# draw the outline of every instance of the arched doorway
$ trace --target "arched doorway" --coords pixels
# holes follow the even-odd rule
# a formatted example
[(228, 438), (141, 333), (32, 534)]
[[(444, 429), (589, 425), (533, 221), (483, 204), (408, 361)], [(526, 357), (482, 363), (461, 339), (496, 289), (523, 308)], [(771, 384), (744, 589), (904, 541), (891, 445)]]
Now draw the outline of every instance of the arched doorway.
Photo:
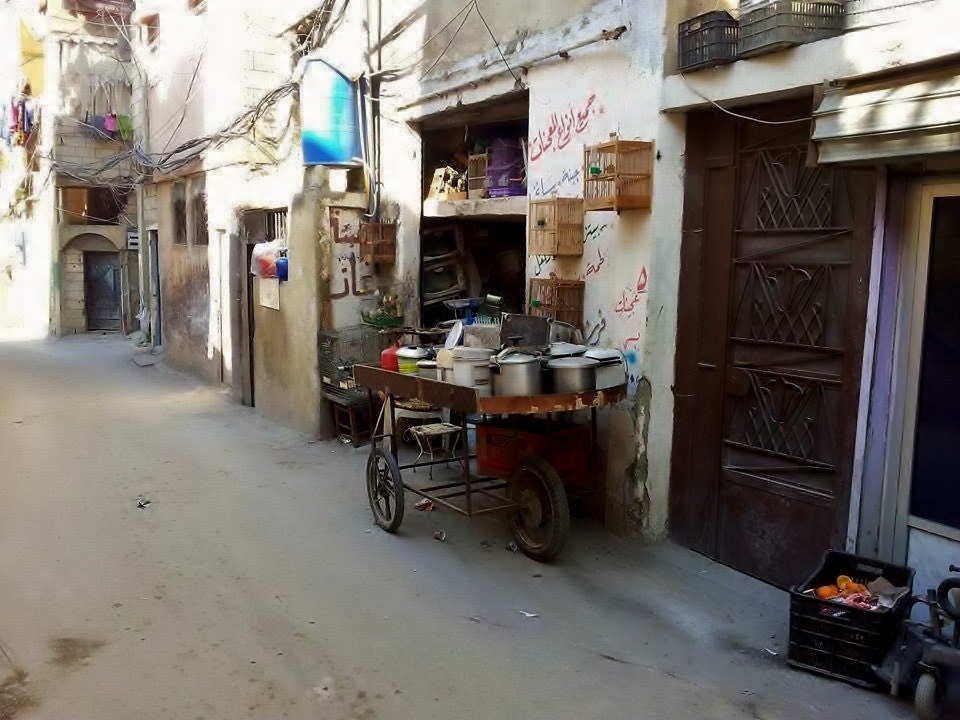
[(64, 247), (61, 254), (62, 280), (61, 291), (62, 329), (65, 334), (99, 330), (116, 331), (121, 330), (121, 258), (117, 247), (107, 237), (94, 233), (85, 233), (74, 238)]

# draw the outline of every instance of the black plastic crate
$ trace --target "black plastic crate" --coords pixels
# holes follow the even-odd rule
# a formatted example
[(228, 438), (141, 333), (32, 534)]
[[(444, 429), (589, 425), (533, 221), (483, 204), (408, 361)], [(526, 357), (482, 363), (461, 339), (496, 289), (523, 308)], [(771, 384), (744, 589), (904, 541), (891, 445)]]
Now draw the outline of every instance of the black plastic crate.
[(680, 23), (678, 30), (678, 70), (685, 70), (709, 67), (731, 62), (738, 58), (739, 23), (726, 11), (712, 11)]
[(803, 593), (809, 589), (835, 583), (838, 576), (845, 575), (864, 584), (882, 577), (895, 586), (912, 588), (914, 573), (913, 569), (864, 558), (838, 551), (826, 551), (820, 566), (808, 580), (790, 590), (790, 621), (788, 661), (791, 665), (840, 679), (865, 687), (876, 687), (882, 684), (871, 668), (881, 663), (895, 638), (910, 600), (910, 593), (900, 599), (894, 608), (874, 611), (856, 608)]
[(841, 3), (804, 0), (772, 0), (758, 4), (741, 2), (740, 30), (738, 48), (739, 57), (745, 58), (827, 38), (840, 34), (843, 26), (844, 7)]

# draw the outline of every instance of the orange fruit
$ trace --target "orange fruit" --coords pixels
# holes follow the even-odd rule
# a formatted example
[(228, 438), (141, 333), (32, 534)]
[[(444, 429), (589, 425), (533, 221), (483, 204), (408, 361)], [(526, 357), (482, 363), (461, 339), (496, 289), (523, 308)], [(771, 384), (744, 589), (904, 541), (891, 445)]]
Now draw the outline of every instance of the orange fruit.
[(851, 578), (845, 575), (840, 575), (837, 579), (836, 585), (841, 592), (845, 590), (847, 586), (853, 582)]
[(840, 592), (838, 586), (834, 585), (827, 585), (816, 588), (815, 593), (819, 599), (829, 599), (837, 596)]

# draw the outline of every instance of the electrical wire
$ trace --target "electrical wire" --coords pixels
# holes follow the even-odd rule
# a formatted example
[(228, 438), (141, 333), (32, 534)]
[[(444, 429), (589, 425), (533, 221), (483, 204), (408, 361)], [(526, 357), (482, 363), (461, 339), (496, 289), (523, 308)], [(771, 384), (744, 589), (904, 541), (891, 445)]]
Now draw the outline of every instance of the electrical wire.
[(474, 8), (472, 5), (463, 16), (460, 23), (446, 45), (434, 61), (420, 76), (420, 80), (423, 80), (436, 66), (441, 60), (449, 49), (459, 34), (464, 25), (471, 15)]
[(683, 73), (678, 73), (685, 85), (696, 95), (726, 114), (737, 118), (765, 125), (784, 125), (811, 122), (812, 116), (788, 120), (766, 120), (737, 113), (721, 106), (718, 102), (706, 96), (690, 84)]
[(522, 87), (524, 84), (510, 65), (505, 56), (497, 39), (489, 25), (484, 17), (480, 8), (478, 0), (473, 0), (473, 4), (488, 33), (493, 41), (500, 56), (504, 64), (514, 79), (517, 85)]

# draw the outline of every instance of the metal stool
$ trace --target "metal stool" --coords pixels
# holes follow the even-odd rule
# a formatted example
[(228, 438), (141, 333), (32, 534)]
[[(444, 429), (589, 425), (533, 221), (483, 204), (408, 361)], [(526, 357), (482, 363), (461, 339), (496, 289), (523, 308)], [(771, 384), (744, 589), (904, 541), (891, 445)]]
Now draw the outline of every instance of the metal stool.
[[(414, 437), (420, 450), (415, 462), (419, 462), (422, 455), (427, 454), (432, 462), (435, 458), (433, 454), (437, 451), (441, 451), (447, 459), (456, 459), (455, 453), (462, 434), (461, 427), (450, 423), (442, 422), (419, 425), (409, 428), (405, 434)], [(442, 448), (434, 448), (433, 438), (442, 437)], [(433, 464), (429, 468), (429, 475), (432, 480)], [(451, 446), (450, 441), (451, 437), (453, 441)]]

